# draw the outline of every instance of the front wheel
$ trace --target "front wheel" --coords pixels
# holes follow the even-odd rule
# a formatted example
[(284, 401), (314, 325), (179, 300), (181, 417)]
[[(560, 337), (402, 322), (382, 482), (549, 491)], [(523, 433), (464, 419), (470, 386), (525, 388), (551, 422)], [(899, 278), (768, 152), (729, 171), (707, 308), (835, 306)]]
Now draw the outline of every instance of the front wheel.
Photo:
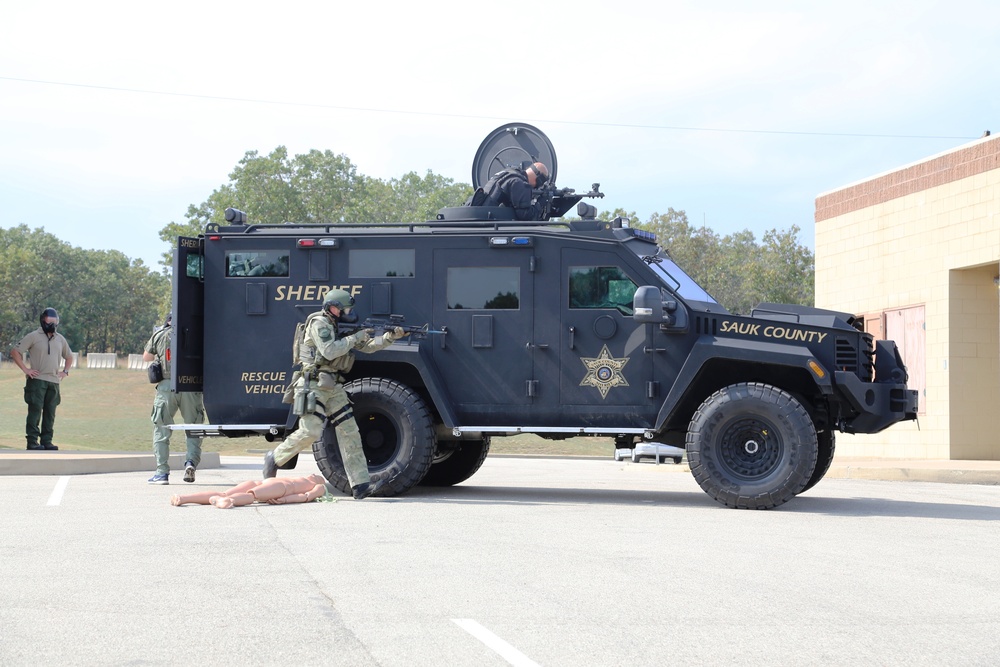
[(722, 388), (704, 401), (692, 418), (686, 438), (688, 463), (696, 480), (705, 492), (723, 505), (736, 508), (769, 509), (788, 501), (803, 489), (815, 471), (818, 447), (816, 430), (808, 413), (798, 400), (779, 388), (760, 383), (742, 383)]
[[(431, 464), (434, 447), (434, 436), (430, 414), (422, 398), (408, 387), (392, 380), (377, 378), (364, 378), (345, 385), (345, 391), (349, 394), (376, 496), (395, 496), (406, 492), (421, 481)], [(350, 484), (345, 472), (334, 428), (326, 427), (322, 437), (313, 444), (314, 455), (321, 472), (331, 484), (344, 493), (351, 493)]]
[(829, 428), (818, 434), (818, 456), (815, 470), (809, 480), (804, 487), (799, 493), (801, 494), (815, 486), (826, 474), (829, 470), (833, 460), (835, 452), (835, 435)]

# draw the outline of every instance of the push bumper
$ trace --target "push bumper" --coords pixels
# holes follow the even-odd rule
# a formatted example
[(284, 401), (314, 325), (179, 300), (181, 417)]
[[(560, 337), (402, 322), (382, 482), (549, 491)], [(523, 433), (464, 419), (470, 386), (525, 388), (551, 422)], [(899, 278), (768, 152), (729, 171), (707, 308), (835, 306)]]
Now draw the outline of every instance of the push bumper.
[(839, 395), (846, 403), (849, 409), (842, 413), (841, 430), (851, 433), (877, 433), (900, 421), (915, 420), (917, 416), (918, 404), (918, 392), (907, 388), (905, 383), (876, 383), (862, 382), (853, 372), (837, 371), (834, 375)]

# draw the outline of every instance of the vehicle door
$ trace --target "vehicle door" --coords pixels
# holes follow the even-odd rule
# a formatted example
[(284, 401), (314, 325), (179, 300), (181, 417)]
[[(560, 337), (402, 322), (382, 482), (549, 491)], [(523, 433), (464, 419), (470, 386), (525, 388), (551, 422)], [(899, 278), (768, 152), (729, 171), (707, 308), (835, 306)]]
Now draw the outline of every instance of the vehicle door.
[(573, 419), (595, 427), (627, 426), (637, 428), (651, 425), (662, 399), (654, 382), (652, 355), (648, 353), (647, 327), (632, 320), (632, 302), (637, 286), (648, 282), (617, 253), (574, 247), (563, 247), (560, 256), (560, 274), (557, 280), (547, 281), (546, 302), (551, 304), (541, 310), (558, 314), (560, 331), (558, 338), (559, 382), (558, 403), (564, 415), (574, 415)]
[(204, 331), (204, 265), (201, 238), (179, 237), (174, 255), (173, 266), (172, 307), (172, 325), (174, 332), (171, 341), (170, 353), (172, 366), (171, 379), (172, 390), (176, 392), (203, 391)]
[(531, 247), (522, 248), (435, 249), (433, 253), (433, 319), (435, 326), (447, 328), (447, 334), (432, 341), (432, 352), (459, 419), (466, 425), (495, 425), (502, 420), (505, 426), (527, 418), (532, 401), (533, 381), (531, 346), (534, 312), (533, 278), (534, 256)]

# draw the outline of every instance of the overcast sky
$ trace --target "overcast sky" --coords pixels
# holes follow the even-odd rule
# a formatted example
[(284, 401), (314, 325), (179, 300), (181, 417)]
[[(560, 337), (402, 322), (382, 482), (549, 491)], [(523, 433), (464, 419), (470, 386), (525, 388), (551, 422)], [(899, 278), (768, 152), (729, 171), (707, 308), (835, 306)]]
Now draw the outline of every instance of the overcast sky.
[(520, 120), (537, 126), (553, 141), (558, 160), (557, 185), (584, 191), (595, 181), (607, 195), (598, 208), (634, 210), (642, 219), (672, 207), (721, 234), (800, 227), (800, 240), (812, 248), (814, 201), (819, 193), (949, 150), (1000, 128), (1000, 26), (994, 1), (900, 2), (661, 1), (476, 3), (464, 2), (187, 2), (155, 3), (58, 1), (5, 3), (0, 21), (0, 227), (40, 227), (77, 247), (117, 249), (155, 268), (165, 247), (156, 234), (221, 185), (248, 149), (268, 153), (281, 144), (294, 154), (316, 149), (346, 154), (363, 174), (385, 179), (427, 170), (469, 183), (472, 159), (483, 137), (501, 124)]

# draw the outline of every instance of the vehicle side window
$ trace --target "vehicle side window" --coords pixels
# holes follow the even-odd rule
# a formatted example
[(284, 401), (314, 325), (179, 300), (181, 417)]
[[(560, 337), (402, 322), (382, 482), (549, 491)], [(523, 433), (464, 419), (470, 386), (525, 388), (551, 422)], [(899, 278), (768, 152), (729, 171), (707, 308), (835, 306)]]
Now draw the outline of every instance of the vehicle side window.
[(226, 253), (226, 277), (289, 277), (289, 256), (288, 252), (266, 251), (231, 251)]
[(192, 253), (186, 257), (185, 273), (186, 277), (199, 279), (203, 278), (204, 264), (204, 260), (203, 255)]
[(448, 309), (500, 309), (515, 310), (519, 308), (520, 270), (516, 267), (449, 267), (447, 275), (447, 299)]
[(415, 267), (415, 254), (413, 249), (379, 249), (377, 250), (350, 250), (348, 260), (348, 272), (350, 278), (383, 278), (390, 277), (413, 278)]
[(628, 316), (632, 316), (632, 301), (638, 286), (617, 266), (574, 266), (569, 269), (569, 307), (573, 309), (606, 309), (613, 308)]

